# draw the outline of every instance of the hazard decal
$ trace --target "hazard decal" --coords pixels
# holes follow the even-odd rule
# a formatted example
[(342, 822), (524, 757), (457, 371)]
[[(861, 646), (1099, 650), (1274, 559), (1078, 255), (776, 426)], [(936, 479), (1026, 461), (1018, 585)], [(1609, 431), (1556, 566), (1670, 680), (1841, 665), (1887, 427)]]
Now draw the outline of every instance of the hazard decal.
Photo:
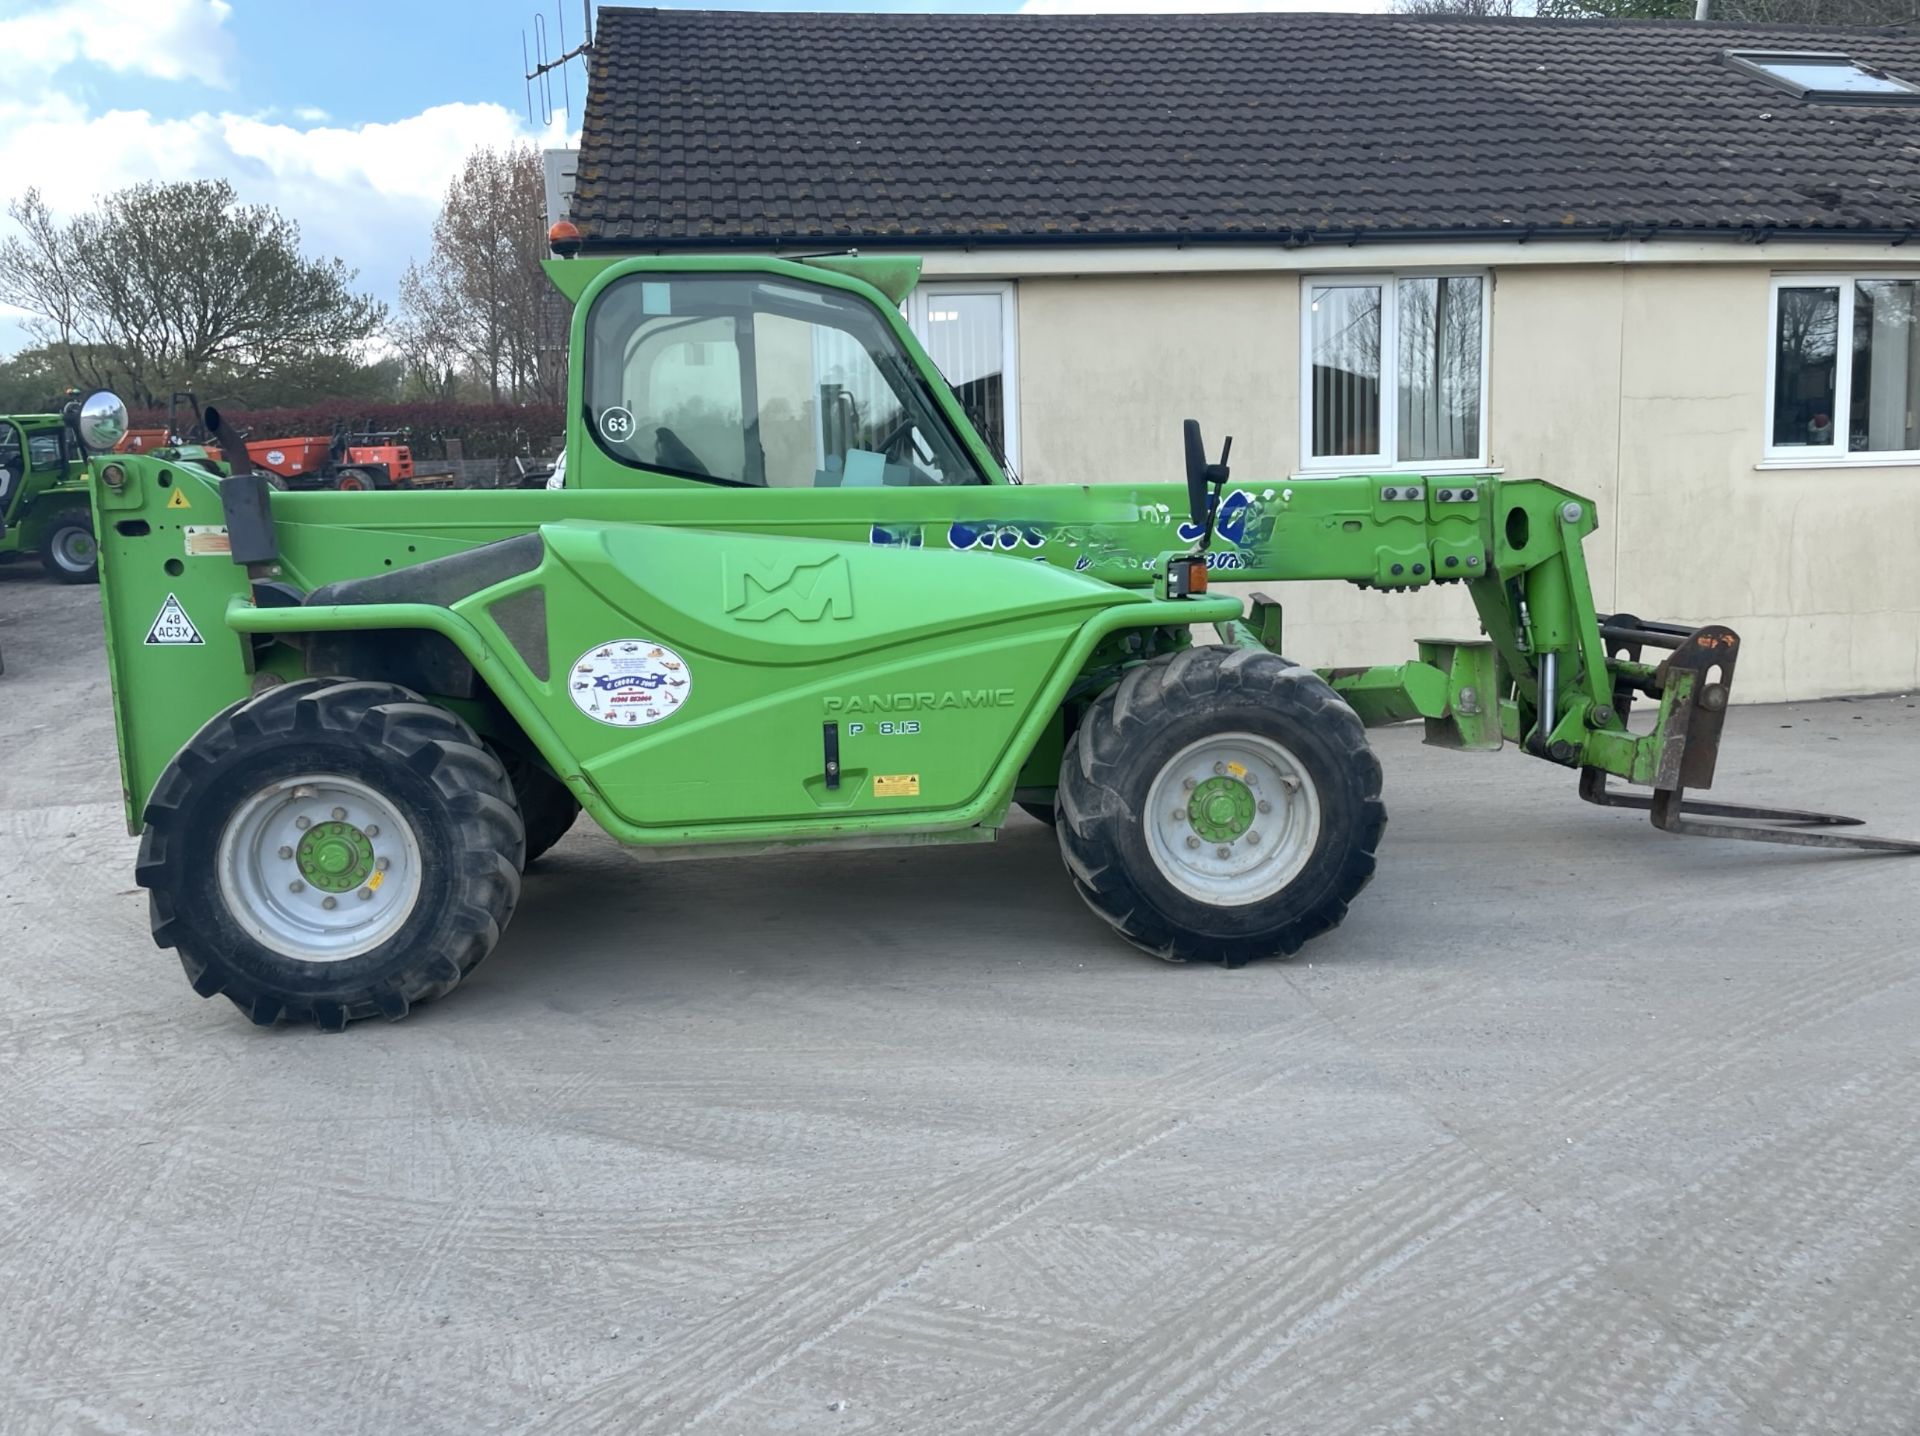
[(192, 646), (203, 645), (202, 637), (174, 594), (169, 592), (144, 641), (147, 646)]

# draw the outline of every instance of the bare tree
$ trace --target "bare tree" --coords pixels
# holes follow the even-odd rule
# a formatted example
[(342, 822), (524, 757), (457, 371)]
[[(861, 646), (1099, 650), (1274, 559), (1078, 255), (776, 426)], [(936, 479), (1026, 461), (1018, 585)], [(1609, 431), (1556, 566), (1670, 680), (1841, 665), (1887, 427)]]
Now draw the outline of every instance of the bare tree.
[(539, 155), (530, 145), (472, 151), (449, 187), (434, 231), (432, 253), (424, 266), (411, 267), (402, 289), (402, 317), (395, 336), (408, 358), (411, 383), (433, 391), (428, 372), (445, 377), (451, 349), (467, 373), (494, 399), (554, 400), (564, 391), (563, 367), (543, 338), (549, 285), (540, 266), (545, 250), (545, 192)]
[(351, 289), (355, 274), (339, 261), (308, 259), (300, 251), (298, 225), (268, 206), (243, 206), (225, 180), (140, 184), (107, 196), (90, 212), (61, 223), (34, 189), (8, 208), (21, 232), (0, 246), (0, 301), (27, 311), (27, 329), (40, 343), (58, 350), (80, 382), (120, 389), (130, 401), (144, 405), (160, 401), (171, 388), (201, 386), (211, 374), (249, 373), (265, 377), (356, 351), (384, 319), (384, 307)]
[(1447, 14), (1477, 17), (1498, 17), (1503, 18), (1531, 14), (1533, 9), (1532, 0), (1396, 0), (1395, 9), (1401, 13), (1414, 14)]
[(398, 316), (388, 331), (401, 362), (404, 388), (415, 397), (442, 400), (458, 397), (460, 367), (466, 357), (462, 336), (464, 320), (460, 302), (440, 273), (409, 264), (400, 283)]

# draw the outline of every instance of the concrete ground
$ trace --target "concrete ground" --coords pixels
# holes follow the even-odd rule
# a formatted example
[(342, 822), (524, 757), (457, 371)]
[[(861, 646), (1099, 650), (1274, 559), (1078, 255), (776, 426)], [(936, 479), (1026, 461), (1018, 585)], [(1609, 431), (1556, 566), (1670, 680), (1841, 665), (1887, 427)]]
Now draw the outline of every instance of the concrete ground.
[[(536, 869), (503, 946), (457, 994), (398, 1025), (360, 1024), (343, 1036), (252, 1029), (228, 1003), (195, 998), (172, 955), (153, 949), (121, 819), (94, 594), (0, 569), (0, 953), (0, 1430), (8, 1432), (1058, 1432), (1887, 1433), (1916, 1431), (1920, 1368), (1920, 864), (1674, 838), (1576, 801), (1570, 774), (1520, 758), (1425, 751), (1407, 730), (1379, 734), (1392, 817), (1379, 876), (1344, 927), (1292, 961), (1234, 972), (1168, 967), (1116, 944), (1070, 893), (1047, 830), (1022, 818), (995, 847), (640, 867), (585, 829)], [(1912, 697), (1734, 712), (1717, 793), (1866, 814), (1880, 831), (1920, 835), (1920, 712)]]

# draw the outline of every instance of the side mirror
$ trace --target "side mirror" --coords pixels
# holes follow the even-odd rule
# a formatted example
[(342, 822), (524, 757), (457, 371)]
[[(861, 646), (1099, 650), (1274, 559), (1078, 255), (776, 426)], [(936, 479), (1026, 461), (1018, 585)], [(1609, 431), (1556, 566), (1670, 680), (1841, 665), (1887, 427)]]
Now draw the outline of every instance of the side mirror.
[(109, 391), (97, 391), (79, 405), (70, 422), (85, 449), (92, 453), (110, 453), (126, 435), (128, 427), (128, 411), (123, 401)]
[(1232, 442), (1230, 435), (1224, 443), (1220, 461), (1216, 464), (1207, 461), (1199, 423), (1193, 419), (1186, 419), (1183, 426), (1183, 435), (1188, 492), (1193, 526), (1201, 531), (1200, 547), (1203, 551), (1210, 545), (1220, 489), (1228, 482), (1230, 471), (1228, 464)]
[(1184, 421), (1183, 434), (1186, 476), (1192, 525), (1204, 531), (1208, 528), (1209, 500), (1205, 476), (1207, 465), (1200, 427), (1197, 420), (1189, 418)]

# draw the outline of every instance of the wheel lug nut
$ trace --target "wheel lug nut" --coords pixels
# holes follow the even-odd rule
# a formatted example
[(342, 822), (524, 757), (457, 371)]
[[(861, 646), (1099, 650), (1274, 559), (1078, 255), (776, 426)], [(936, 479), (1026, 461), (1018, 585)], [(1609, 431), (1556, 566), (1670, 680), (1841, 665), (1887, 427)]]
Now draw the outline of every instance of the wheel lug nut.
[(303, 881), (297, 879), (289, 884), (289, 891), (295, 894), (302, 893), (305, 889), (305, 885)]
[(358, 892), (358, 898), (362, 901), (370, 900), (373, 896), (372, 889), (363, 886)]
[(1189, 777), (1183, 780), (1183, 789), (1190, 791), (1194, 789), (1196, 785), (1195, 780)]
[(333, 896), (329, 896), (323, 899), (322, 905), (324, 909), (331, 910), (337, 906), (337, 901)]
[(282, 845), (278, 850), (278, 855), (281, 860), (289, 860), (293, 858), (294, 854), (294, 850), (289, 846)]
[(1250, 845), (1257, 845), (1260, 841), (1260, 835), (1257, 830), (1247, 832), (1246, 839)]
[(1186, 819), (1188, 814), (1186, 808), (1178, 808), (1173, 811), (1172, 816), (1175, 821), (1182, 821)]
[(1217, 848), (1217, 856), (1221, 858), (1226, 858), (1231, 856), (1231, 847), (1223, 845)]
[(336, 821), (341, 821), (345, 819), (347, 815), (347, 811), (342, 807), (336, 807), (331, 810), (331, 818)]
[(1186, 840), (1187, 847), (1191, 849), (1197, 849), (1200, 845), (1200, 841), (1198, 837), (1190, 836)]
[(301, 830), (305, 830), (311, 826), (311, 820), (303, 815), (295, 819), (295, 827)]
[(374, 838), (379, 836), (380, 828), (376, 825), (369, 825), (365, 830), (365, 835), (369, 838)]
[(376, 860), (375, 866), (378, 871), (383, 872), (387, 871), (390, 865), (390, 860), (385, 857), (381, 857)]
[(1225, 771), (1224, 763), (1220, 762), (1213, 763), (1213, 771), (1215, 775), (1223, 775)]
[(1271, 803), (1265, 800), (1258, 802), (1258, 811), (1262, 813), (1267, 813), (1271, 811)]

